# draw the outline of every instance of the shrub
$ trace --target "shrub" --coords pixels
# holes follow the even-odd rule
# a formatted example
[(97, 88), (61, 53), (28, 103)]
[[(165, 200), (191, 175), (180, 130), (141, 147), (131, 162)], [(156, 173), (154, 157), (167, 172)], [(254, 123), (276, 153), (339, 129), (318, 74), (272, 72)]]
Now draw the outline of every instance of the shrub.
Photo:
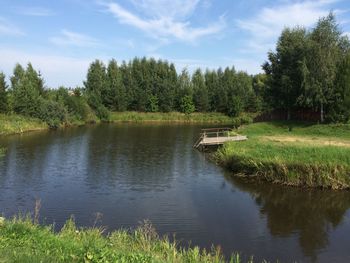
[(101, 105), (97, 107), (96, 112), (97, 117), (101, 120), (105, 121), (109, 121), (110, 119), (110, 113), (106, 107), (102, 105)]
[(50, 100), (41, 99), (40, 106), (36, 117), (44, 121), (48, 124), (50, 128), (58, 128), (60, 124), (64, 122), (66, 118), (67, 113), (64, 107), (60, 104), (54, 101)]

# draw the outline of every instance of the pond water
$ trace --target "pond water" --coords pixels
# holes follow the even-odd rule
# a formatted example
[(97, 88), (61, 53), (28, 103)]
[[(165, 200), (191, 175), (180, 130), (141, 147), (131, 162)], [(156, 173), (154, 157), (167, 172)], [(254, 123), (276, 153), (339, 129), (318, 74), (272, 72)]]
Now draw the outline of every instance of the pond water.
[(0, 138), (0, 145), (8, 148), (5, 156), (0, 159), (0, 213), (8, 217), (20, 213), (33, 212), (36, 198), (41, 200), (40, 220), (48, 224), (54, 223), (57, 230), (73, 214), (77, 224), (81, 226), (91, 226), (95, 224), (97, 212), (103, 215), (96, 224), (106, 226), (109, 231), (120, 228), (136, 227), (144, 219), (150, 220), (160, 234), (176, 235), (176, 239), (184, 245), (198, 245), (204, 248), (220, 245), (225, 255), (229, 255), (235, 251), (241, 252), (246, 258), (252, 254), (257, 261), (263, 259), (286, 262), (350, 262), (350, 192), (338, 192), (296, 189), (266, 184), (254, 184), (235, 178), (208, 160), (204, 154), (192, 148), (202, 126), (186, 125), (129, 124), (103, 124), (53, 131), (38, 132)]

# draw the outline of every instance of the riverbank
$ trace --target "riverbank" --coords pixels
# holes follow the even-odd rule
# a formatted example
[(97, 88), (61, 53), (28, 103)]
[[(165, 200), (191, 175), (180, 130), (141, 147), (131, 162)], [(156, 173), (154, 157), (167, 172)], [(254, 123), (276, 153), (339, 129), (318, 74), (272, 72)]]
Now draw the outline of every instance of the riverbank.
[[(60, 232), (56, 233), (52, 230), (52, 226), (42, 226), (33, 223), (30, 218), (22, 219), (5, 220), (0, 217), (0, 262), (126, 262), (124, 263), (133, 262), (137, 263), (142, 262), (194, 262), (213, 262), (220, 263), (225, 261), (219, 250), (214, 249), (210, 252), (203, 251), (197, 247), (185, 249), (179, 248), (175, 242), (171, 242), (165, 237), (159, 237), (150, 224), (146, 222), (134, 231), (120, 230), (113, 232), (107, 236), (103, 235), (103, 228), (78, 229), (75, 225), (73, 220), (69, 220), (65, 225)], [(230, 262), (235, 263), (241, 262), (239, 255), (234, 255)]]
[(274, 122), (272, 123), (256, 123), (239, 128), (237, 133), (248, 136), (248, 140), (244, 142), (232, 142), (227, 144), (216, 152), (214, 157), (217, 162), (230, 170), (236, 175), (258, 180), (263, 180), (280, 184), (303, 187), (313, 187), (335, 189), (350, 189), (350, 125), (314, 125), (299, 123)]
[[(180, 123), (198, 123), (233, 124), (233, 119), (221, 113), (193, 113), (189, 115), (177, 112), (163, 113), (127, 112), (110, 112), (109, 122), (113, 123), (122, 122), (165, 122), (169, 123), (173, 122)], [(49, 129), (49, 126), (44, 122), (38, 119), (14, 114), (0, 114), (0, 136), (3, 135), (18, 134), (31, 131), (35, 131)], [(69, 122), (61, 125), (61, 127), (65, 127), (85, 125), (87, 123), (99, 122), (98, 120), (91, 118), (92, 119), (86, 122), (79, 120), (69, 120)]]
[(228, 124), (232, 124), (233, 121), (231, 117), (228, 116), (221, 113), (193, 113), (189, 115), (183, 113), (177, 112), (162, 113), (160, 112), (153, 113), (149, 112), (133, 112), (127, 111), (129, 112), (112, 112), (110, 115), (110, 121), (113, 122), (168, 122), (191, 123), (207, 123)]
[(0, 114), (0, 135), (18, 134), (26, 132), (33, 131), (48, 129), (48, 125), (44, 122), (38, 119), (19, 115), (15, 114)]

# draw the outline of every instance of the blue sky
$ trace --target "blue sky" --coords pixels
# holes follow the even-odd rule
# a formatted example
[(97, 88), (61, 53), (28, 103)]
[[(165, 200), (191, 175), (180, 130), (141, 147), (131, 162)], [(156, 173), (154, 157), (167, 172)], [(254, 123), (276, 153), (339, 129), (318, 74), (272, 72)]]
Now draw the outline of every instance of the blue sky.
[(267, 50), (274, 49), (275, 43), (282, 29), (286, 26), (303, 25), (310, 29), (320, 16), (325, 16), (331, 10), (335, 11), (341, 29), (350, 36), (350, 4), (349, 0), (229, 0), (79, 0), (59, 0), (55, 1), (39, 0), (35, 1), (23, 0), (0, 0), (0, 71), (10, 75), (16, 62), (26, 64), (29, 60), (44, 76), (47, 86), (56, 87), (62, 85), (71, 86), (82, 85), (89, 63), (97, 58), (106, 62), (112, 58), (121, 61), (143, 56), (164, 59), (174, 62), (178, 70), (187, 67), (190, 72), (195, 68), (215, 68), (228, 66), (254, 74), (262, 71), (260, 66), (266, 59)]

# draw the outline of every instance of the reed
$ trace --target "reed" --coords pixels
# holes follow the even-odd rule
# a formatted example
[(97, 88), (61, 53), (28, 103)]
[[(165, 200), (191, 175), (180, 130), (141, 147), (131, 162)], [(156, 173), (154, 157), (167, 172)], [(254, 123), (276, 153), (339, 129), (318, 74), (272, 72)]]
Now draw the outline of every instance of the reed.
[(19, 115), (15, 114), (0, 114), (0, 135), (5, 135), (23, 133), (25, 132), (39, 130), (48, 129), (48, 128), (47, 124), (43, 122), (38, 119)]

